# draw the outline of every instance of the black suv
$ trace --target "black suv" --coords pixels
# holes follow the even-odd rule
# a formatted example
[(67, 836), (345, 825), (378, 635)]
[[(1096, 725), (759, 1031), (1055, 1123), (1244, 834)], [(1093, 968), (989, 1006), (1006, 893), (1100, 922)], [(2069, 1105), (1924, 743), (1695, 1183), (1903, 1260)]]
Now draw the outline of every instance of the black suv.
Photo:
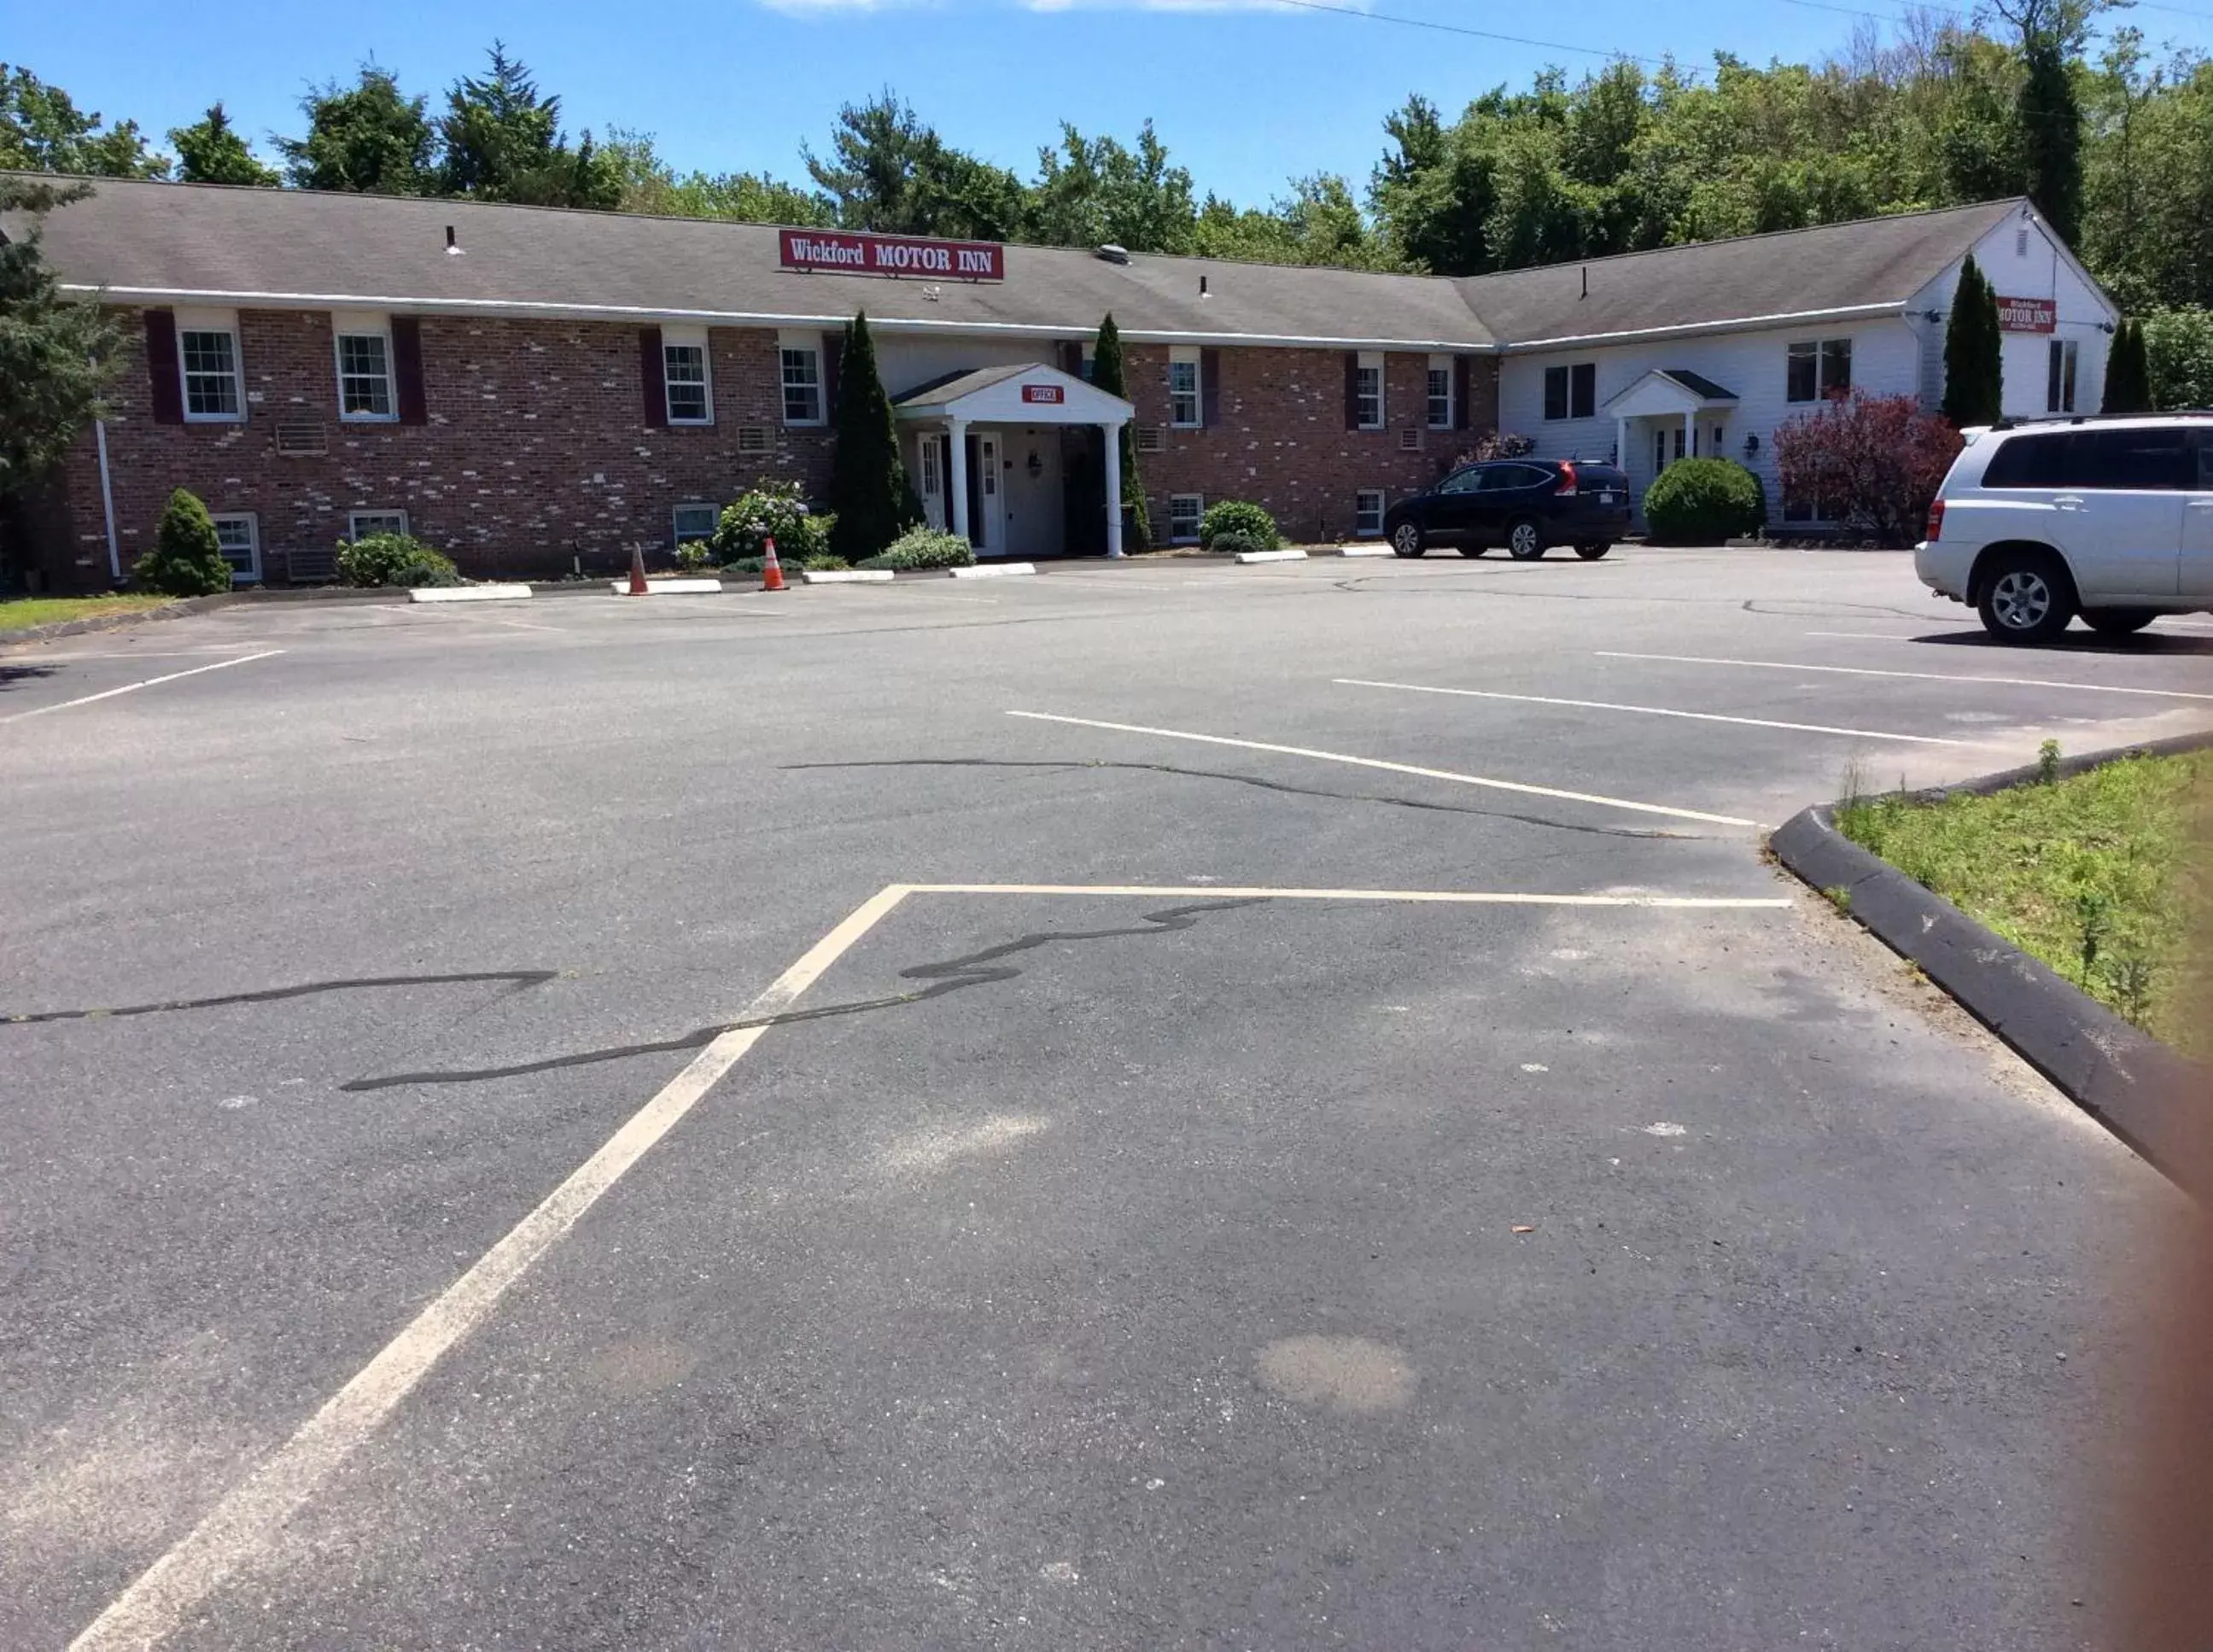
[(1585, 560), (1603, 558), (1631, 523), (1628, 478), (1616, 466), (1582, 461), (1518, 458), (1478, 462), (1453, 471), (1430, 490), (1393, 503), (1384, 516), (1385, 533), (1397, 556), (1419, 557), (1434, 543), (1453, 543), (1464, 557), (1478, 557), (1491, 545), (1503, 545), (1515, 559), (1540, 558), (1551, 545), (1570, 545)]

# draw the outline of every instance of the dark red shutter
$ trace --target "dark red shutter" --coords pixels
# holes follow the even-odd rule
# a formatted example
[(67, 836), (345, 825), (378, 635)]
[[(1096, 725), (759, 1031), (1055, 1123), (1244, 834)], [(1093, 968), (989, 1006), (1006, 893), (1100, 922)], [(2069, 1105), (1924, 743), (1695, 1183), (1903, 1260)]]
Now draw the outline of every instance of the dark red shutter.
[(1082, 343), (1079, 340), (1063, 340), (1058, 344), (1059, 365), (1062, 370), (1076, 377), (1082, 377)]
[(1453, 374), (1454, 393), (1454, 428), (1465, 431), (1472, 428), (1471, 391), (1472, 381), (1471, 359), (1463, 354), (1454, 357)]
[(1221, 353), (1218, 349), (1208, 348), (1201, 350), (1200, 374), (1202, 394), (1201, 424), (1208, 428), (1216, 426), (1220, 422), (1220, 374)]
[(822, 418), (833, 423), (836, 418), (837, 395), (844, 340), (841, 334), (824, 333), (822, 339), (821, 364)]
[(648, 427), (665, 427), (668, 423), (664, 361), (661, 331), (657, 327), (641, 328), (639, 337), (643, 417)]
[(174, 424), (184, 423), (184, 410), (174, 315), (168, 309), (148, 309), (144, 314), (152, 415), (155, 423)]
[(427, 409), (424, 379), (420, 321), (413, 316), (393, 317), (391, 323), (399, 422), (403, 424), (420, 425), (427, 424)]
[(1347, 430), (1355, 430), (1360, 428), (1359, 383), (1359, 357), (1357, 351), (1347, 351), (1344, 359), (1344, 424)]

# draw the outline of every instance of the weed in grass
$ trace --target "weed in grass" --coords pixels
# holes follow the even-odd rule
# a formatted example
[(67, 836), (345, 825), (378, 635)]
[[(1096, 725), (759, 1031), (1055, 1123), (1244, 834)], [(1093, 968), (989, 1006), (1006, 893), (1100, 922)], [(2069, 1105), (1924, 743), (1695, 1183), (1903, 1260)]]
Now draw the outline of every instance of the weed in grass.
[(2039, 783), (2048, 786), (2056, 785), (2059, 778), (2059, 766), (2062, 754), (2060, 744), (2056, 739), (2046, 739), (2040, 744), (2037, 765)]
[(1840, 913), (1850, 913), (1852, 903), (1851, 891), (1848, 886), (1836, 885), (1824, 888), (1821, 893)]

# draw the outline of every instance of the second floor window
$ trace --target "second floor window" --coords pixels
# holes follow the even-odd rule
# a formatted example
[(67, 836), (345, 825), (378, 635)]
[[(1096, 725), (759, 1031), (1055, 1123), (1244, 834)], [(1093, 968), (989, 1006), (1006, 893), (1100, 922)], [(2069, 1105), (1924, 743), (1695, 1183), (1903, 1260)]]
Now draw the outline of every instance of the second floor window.
[(1202, 423), (1201, 363), (1196, 352), (1186, 354), (1180, 350), (1172, 357), (1169, 366), (1170, 424), (1179, 427), (1197, 427)]
[(1448, 358), (1432, 357), (1426, 374), (1427, 406), (1427, 426), (1432, 430), (1448, 430), (1454, 427), (1454, 371)]
[(1844, 394), (1850, 390), (1852, 341), (1849, 338), (1793, 343), (1788, 346), (1786, 399), (1792, 403), (1806, 403)]
[(180, 329), (177, 334), (186, 417), (193, 419), (235, 419), (242, 417), (242, 399), (239, 381), (239, 359), (235, 336), (229, 331)]
[(340, 413), (343, 418), (375, 420), (393, 418), (396, 406), (392, 380), (390, 342), (383, 333), (341, 332), (337, 338)]
[(1362, 353), (1357, 359), (1355, 375), (1355, 411), (1357, 427), (1363, 430), (1381, 430), (1385, 424), (1383, 363), (1381, 354)]
[(824, 422), (824, 412), (820, 352), (816, 350), (784, 346), (780, 351), (784, 421), (787, 424), (816, 424)]
[(663, 347), (663, 374), (668, 418), (672, 424), (702, 424), (712, 422), (705, 347), (692, 344), (665, 344)]

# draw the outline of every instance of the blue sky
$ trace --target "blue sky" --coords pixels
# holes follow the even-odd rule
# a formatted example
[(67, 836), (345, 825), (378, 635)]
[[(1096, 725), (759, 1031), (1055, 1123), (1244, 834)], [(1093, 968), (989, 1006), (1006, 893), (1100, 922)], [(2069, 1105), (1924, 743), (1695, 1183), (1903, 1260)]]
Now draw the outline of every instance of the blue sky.
[[(1277, 195), (1292, 174), (1341, 171), (1362, 186), (1382, 146), (1381, 118), (1417, 89), (1450, 111), (1500, 80), (1518, 85), (1548, 62), (1577, 71), (1603, 58), (1247, 0), (514, 0), (434, 6), (383, 0), (302, 6), (295, 0), (237, 0), (216, 6), (178, 6), (174, 0), (104, 0), (94, 27), (80, 7), (0, 0), (0, 51), (112, 119), (132, 117), (156, 135), (190, 120), (217, 96), (259, 143), (270, 131), (296, 131), (301, 94), (372, 56), (433, 99), (498, 35), (562, 98), (570, 128), (626, 125), (649, 131), (679, 168), (800, 174), (800, 141), (822, 144), (838, 105), (892, 84), (950, 140), (1027, 174), (1062, 119), (1127, 138), (1148, 115), (1198, 184), (1250, 204)], [(1586, 47), (1704, 65), (1718, 47), (1755, 59), (1819, 58), (1842, 46), (1858, 19), (1844, 9), (1893, 13), (1890, 0), (1715, 0), (1697, 9), (1591, 0), (1570, 7), (1472, 0), (1340, 0), (1349, 8)], [(2213, 44), (2213, 0), (2175, 0), (2205, 14), (2136, 12), (2149, 37)]]

